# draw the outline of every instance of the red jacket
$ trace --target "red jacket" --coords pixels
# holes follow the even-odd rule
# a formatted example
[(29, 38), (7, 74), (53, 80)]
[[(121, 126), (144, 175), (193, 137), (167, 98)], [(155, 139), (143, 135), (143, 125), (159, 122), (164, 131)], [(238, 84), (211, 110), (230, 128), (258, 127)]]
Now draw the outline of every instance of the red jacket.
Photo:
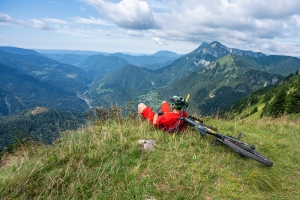
[[(168, 131), (169, 128), (171, 127), (171, 128), (177, 125), (182, 114), (182, 112), (178, 113), (168, 112), (164, 112), (164, 114), (160, 115), (157, 120), (156, 123), (156, 125), (158, 125), (160, 129), (164, 129)], [(183, 119), (180, 123), (179, 127), (179, 131), (180, 131), (184, 128), (185, 124), (185, 122)], [(184, 112), (184, 117), (186, 117), (188, 116), (187, 112)]]

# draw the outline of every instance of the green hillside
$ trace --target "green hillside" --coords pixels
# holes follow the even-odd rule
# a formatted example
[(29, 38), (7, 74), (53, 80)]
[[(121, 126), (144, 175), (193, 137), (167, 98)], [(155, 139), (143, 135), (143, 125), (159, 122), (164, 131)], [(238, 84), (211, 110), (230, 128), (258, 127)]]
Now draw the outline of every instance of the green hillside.
[(33, 50), (20, 48), (15, 47), (1, 46), (0, 47), (0, 51), (2, 51), (16, 54), (25, 55), (40, 55), (40, 56), (42, 55), (37, 52)]
[(25, 110), (17, 114), (6, 117), (0, 118), (0, 152), (6, 149), (10, 149), (13, 148), (9, 145), (17, 145), (24, 142), (28, 141), (32, 141), (41, 142), (45, 144), (52, 144), (53, 141), (59, 137), (61, 133), (67, 130), (76, 130), (85, 123), (85, 115), (81, 113), (66, 111), (62, 111), (54, 110), (43, 107), (36, 107), (33, 109)]
[(161, 101), (175, 94), (186, 95), (188, 92), (192, 94), (191, 102), (196, 110), (200, 110), (203, 115), (208, 115), (215, 114), (228, 107), (233, 103), (242, 99), (254, 92), (269, 85), (276, 84), (289, 74), (299, 69), (300, 58), (286, 56), (267, 56), (259, 52), (244, 51), (238, 49), (228, 48), (217, 42), (213, 42), (209, 44), (204, 43), (193, 51), (179, 58), (172, 63), (162, 68), (154, 70), (146, 70), (140, 67), (131, 67), (125, 66), (119, 70), (112, 72), (108, 76), (96, 78), (86, 94), (86, 97), (93, 100), (91, 105), (96, 106), (103, 104), (116, 103), (123, 106), (128, 100), (141, 101), (146, 95), (150, 99), (155, 98), (155, 101)]
[(8, 67), (0, 63), (0, 117), (18, 113), (24, 110), (32, 108), (39, 106), (49, 107), (55, 109), (74, 111), (83, 111), (87, 109), (86, 103), (81, 99), (77, 97), (75, 93), (62, 89), (62, 87), (57, 87), (54, 83), (39, 79), (27, 74), (22, 73), (10, 67)]
[[(0, 89), (0, 117), (7, 116), (13, 114), (15, 114), (27, 109), (34, 107), (36, 104), (36, 102), (29, 99), (23, 98), (12, 93), (4, 90), (1, 87)], [(22, 99), (21, 101), (19, 100)]]
[(112, 56), (110, 55), (108, 56), (100, 54), (96, 54), (98, 55), (94, 55), (90, 56), (78, 65), (78, 67), (89, 73), (91, 76), (95, 77), (102, 76), (116, 70), (121, 68), (128, 64), (128, 61), (122, 58), (120, 58), (116, 56)]
[(260, 69), (260, 67), (253, 62), (253, 60), (243, 56), (227, 55), (215, 61), (196, 73), (192, 73), (165, 87), (159, 90), (157, 95), (163, 99), (173, 95), (174, 94), (180, 94), (185, 95), (190, 93), (192, 97), (190, 100), (191, 104), (204, 115), (213, 114), (232, 105), (235, 102), (244, 98), (253, 92), (268, 85), (271, 85), (283, 79), (283, 76), (279, 75), (271, 74)]
[(118, 103), (119, 105), (123, 105), (130, 100), (132, 100), (137, 97), (141, 95), (155, 87), (158, 79), (154, 76), (153, 72), (147, 69), (139, 67), (129, 64), (113, 73), (108, 74), (105, 76), (96, 78), (94, 82), (91, 85), (89, 90), (87, 94), (88, 98), (93, 98), (93, 105), (112, 104)]
[[(93, 105), (99, 105), (99, 102), (104, 103), (109, 103), (115, 101), (122, 105), (129, 100), (135, 100), (139, 99), (148, 92), (157, 90), (159, 99), (164, 99), (175, 94), (180, 94), (185, 95), (190, 92), (194, 98), (193, 104), (198, 106), (197, 109), (201, 109), (204, 114), (212, 113), (218, 110), (226, 107), (248, 95), (252, 92), (269, 84), (272, 84), (272, 79), (277, 77), (280, 81), (284, 76), (271, 74), (263, 70), (261, 70), (264, 66), (255, 61), (248, 56), (237, 56), (230, 54), (211, 62), (203, 63), (200, 62), (198, 56), (202, 55), (197, 52), (193, 52), (179, 59), (172, 64), (166, 67), (156, 70), (149, 70), (132, 65), (128, 65), (118, 70), (103, 77), (96, 78), (89, 89), (88, 94), (88, 98), (93, 98)], [(235, 94), (235, 98), (230, 98), (226, 103), (228, 95), (232, 95), (233, 91)], [(202, 56), (210, 56), (212, 61), (214, 58), (209, 55), (205, 54)], [(215, 98), (211, 98), (214, 94)], [(222, 94), (221, 96), (216, 94)]]
[(4, 65), (12, 68), (20, 72), (34, 77), (38, 79), (49, 82), (59, 88), (75, 93), (80, 92), (84, 92), (88, 88), (87, 85), (91, 83), (94, 78), (88, 74), (84, 71), (72, 65), (59, 63), (44, 56), (36, 54), (18, 54), (6, 52), (0, 50), (0, 63)]
[(286, 76), (295, 71), (300, 69), (300, 59), (295, 57), (287, 56), (270, 55), (270, 56), (265, 57), (261, 57), (258, 59), (256, 59), (258, 62), (266, 67), (265, 69), (269, 72), (274, 73), (280, 74)]
[(297, 73), (292, 73), (288, 76), (279, 84), (259, 90), (255, 92), (247, 97), (235, 103), (225, 110), (220, 113), (223, 117), (240, 119), (247, 118), (257, 119), (263, 116), (272, 117), (277, 117), (281, 116), (285, 114), (300, 114), (300, 78), (299, 71), (295, 72)]
[[(267, 167), (253, 160), (241, 157), (225, 146), (211, 146), (211, 135), (200, 139), (196, 130), (188, 128), (174, 138), (167, 134), (155, 129), (146, 122), (132, 116), (126, 119), (118, 117), (118, 109), (114, 112), (110, 112), (109, 119), (102, 115), (102, 120), (98, 119), (87, 126), (76, 131), (68, 131), (63, 133), (60, 139), (50, 147), (33, 143), (24, 144), (12, 154), (6, 154), (1, 158), (0, 183), (0, 199), (298, 199), (300, 187), (299, 169), (300, 153), (299, 142), (300, 138), (299, 129), (299, 120), (290, 120), (287, 116), (272, 120), (265, 118), (253, 121), (249, 120), (241, 120), (229, 121), (214, 119), (206, 119), (206, 123), (219, 128), (220, 132), (227, 134), (237, 135), (241, 130), (244, 134), (243, 141), (255, 144), (258, 150), (275, 163), (272, 167)], [(158, 145), (151, 151), (141, 151), (137, 141), (142, 139), (154, 139)], [(294, 137), (286, 137), (292, 133)]]

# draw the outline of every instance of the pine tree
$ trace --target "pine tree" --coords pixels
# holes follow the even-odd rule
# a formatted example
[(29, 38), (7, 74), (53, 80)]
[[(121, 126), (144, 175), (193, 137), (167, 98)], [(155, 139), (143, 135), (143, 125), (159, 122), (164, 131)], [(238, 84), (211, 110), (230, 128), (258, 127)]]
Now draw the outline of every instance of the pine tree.
[(294, 81), (293, 85), (292, 90), (288, 96), (287, 97), (287, 103), (286, 112), (289, 113), (300, 113), (300, 76), (298, 76)]
[(286, 105), (286, 87), (283, 87), (276, 95), (274, 100), (270, 106), (270, 115), (273, 117), (277, 117), (284, 114), (285, 109)]

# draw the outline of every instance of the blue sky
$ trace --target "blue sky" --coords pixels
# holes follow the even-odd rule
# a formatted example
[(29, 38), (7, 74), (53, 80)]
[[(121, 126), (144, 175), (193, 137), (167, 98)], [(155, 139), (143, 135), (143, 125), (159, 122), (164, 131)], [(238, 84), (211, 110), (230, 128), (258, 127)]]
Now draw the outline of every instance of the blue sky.
[(182, 54), (188, 53), (194, 50), (203, 42), (218, 41), (228, 47), (262, 52), (268, 54), (290, 55), (300, 57), (300, 0), (294, 0), (0, 0), (0, 46), (13, 46), (32, 49), (55, 49), (88, 50), (113, 53), (114, 52), (144, 53), (151, 54), (161, 50), (167, 50)]

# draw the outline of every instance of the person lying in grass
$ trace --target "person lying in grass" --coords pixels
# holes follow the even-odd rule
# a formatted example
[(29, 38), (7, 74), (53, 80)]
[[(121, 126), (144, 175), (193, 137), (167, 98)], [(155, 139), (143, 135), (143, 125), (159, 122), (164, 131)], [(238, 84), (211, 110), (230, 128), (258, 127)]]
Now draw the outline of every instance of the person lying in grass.
[[(188, 113), (182, 110), (186, 103), (184, 98), (180, 96), (174, 96), (170, 98), (170, 107), (167, 101), (163, 101), (161, 105), (160, 111), (156, 114), (150, 106), (146, 106), (143, 102), (138, 105), (138, 113), (151, 124), (152, 124), (157, 128), (164, 130), (168, 132), (174, 132), (174, 128), (178, 128), (178, 132), (183, 130), (185, 126), (185, 122), (184, 120), (179, 120), (180, 118), (183, 112), (183, 116), (186, 117), (188, 116)], [(179, 121), (180, 121), (180, 124), (178, 125)]]

